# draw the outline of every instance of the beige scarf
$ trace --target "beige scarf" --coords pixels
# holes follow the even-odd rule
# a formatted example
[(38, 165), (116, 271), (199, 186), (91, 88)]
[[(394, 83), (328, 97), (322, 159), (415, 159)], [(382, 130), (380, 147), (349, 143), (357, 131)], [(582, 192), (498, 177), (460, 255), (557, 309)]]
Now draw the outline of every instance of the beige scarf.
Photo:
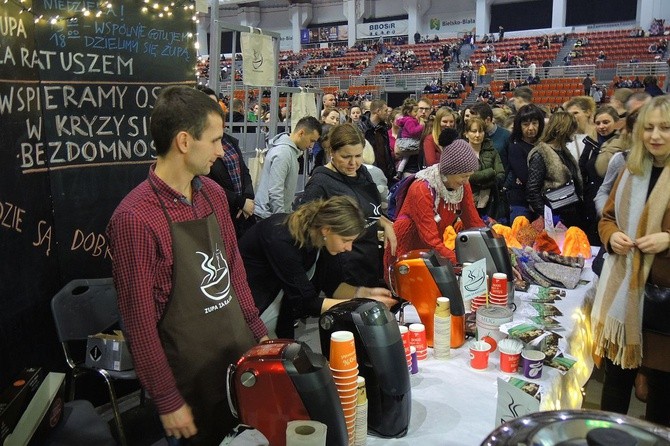
[[(638, 368), (642, 361), (642, 317), (644, 289), (655, 255), (643, 253), (637, 249), (631, 249), (626, 256), (612, 253), (605, 262), (599, 281), (591, 317), (594, 336), (594, 351), (597, 356), (609, 358), (613, 363), (624, 368)], [(651, 171), (651, 161), (645, 166), (643, 175), (632, 175), (626, 168), (615, 192), (615, 216), (618, 227), (633, 240), (648, 234), (661, 232), (662, 219), (670, 200), (670, 167), (665, 167), (647, 200), (642, 199), (647, 193)]]
[(444, 201), (449, 210), (454, 211), (460, 208), (460, 202), (462, 201), (464, 193), (464, 188), (461, 186), (454, 190), (447, 189), (442, 180), (442, 177), (439, 171), (439, 165), (435, 164), (420, 171), (415, 174), (415, 178), (426, 181), (430, 187), (434, 192), (434, 211), (435, 215), (438, 215), (439, 204), (440, 200)]

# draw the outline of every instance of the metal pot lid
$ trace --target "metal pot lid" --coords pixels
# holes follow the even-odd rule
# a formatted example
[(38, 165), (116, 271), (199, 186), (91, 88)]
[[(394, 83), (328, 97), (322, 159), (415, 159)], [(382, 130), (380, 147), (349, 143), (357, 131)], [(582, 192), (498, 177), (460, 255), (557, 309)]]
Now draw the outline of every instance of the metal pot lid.
[(636, 440), (636, 446), (670, 446), (670, 429), (634, 418), (610, 412), (590, 410), (564, 410), (539, 412), (523, 416), (505, 423), (497, 428), (482, 442), (481, 446), (577, 446), (598, 444), (592, 442), (588, 443), (586, 439), (589, 432), (601, 428), (615, 429), (624, 432)]

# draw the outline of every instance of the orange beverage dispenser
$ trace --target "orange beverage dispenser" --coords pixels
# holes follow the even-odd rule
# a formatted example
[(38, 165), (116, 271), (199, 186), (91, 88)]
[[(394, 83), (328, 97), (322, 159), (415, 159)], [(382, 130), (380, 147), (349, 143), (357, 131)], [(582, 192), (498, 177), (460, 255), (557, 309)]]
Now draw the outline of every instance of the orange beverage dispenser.
[(392, 291), (402, 298), (412, 303), (426, 329), (427, 344), (432, 347), (434, 335), (434, 316), (438, 297), (446, 297), (450, 299), (451, 309), (451, 348), (461, 347), (465, 341), (465, 312), (457, 276), (450, 261), (433, 250), (413, 250), (399, 257), (394, 264), (389, 265), (389, 280)]

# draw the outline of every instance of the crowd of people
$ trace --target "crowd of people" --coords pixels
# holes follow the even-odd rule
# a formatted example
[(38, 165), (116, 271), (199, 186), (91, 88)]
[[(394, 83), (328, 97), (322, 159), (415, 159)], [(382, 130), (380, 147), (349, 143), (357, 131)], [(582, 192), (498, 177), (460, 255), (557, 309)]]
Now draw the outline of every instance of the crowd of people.
[[(277, 110), (286, 131), (271, 137), (256, 189), (238, 143), (225, 129), (243, 132), (242, 121), (268, 120), (263, 104), (254, 101), (246, 111), (238, 98), (228, 102), (234, 121), (229, 123), (215, 91), (173, 85), (162, 90), (153, 109), (150, 130), (158, 155), (145, 180), (119, 204), (108, 226), (113, 272), (126, 334), (132, 346), (136, 373), (154, 402), (168, 438), (195, 438), (198, 445), (219, 442), (234, 423), (222, 390), (225, 368), (255, 343), (274, 337), (294, 337), (295, 320), (317, 315), (344, 300), (365, 296), (391, 306), (397, 303), (388, 289), (384, 271), (400, 256), (414, 249), (431, 249), (455, 264), (457, 255), (443, 243), (445, 231), (459, 221), (466, 227), (479, 227), (496, 222), (509, 224), (519, 215), (532, 220), (544, 215), (547, 205), (563, 224), (583, 228), (592, 244), (607, 254), (595, 292), (592, 320), (595, 353), (602, 358), (606, 373), (601, 409), (626, 413), (633, 386), (647, 399), (646, 419), (670, 427), (670, 279), (670, 99), (659, 90), (655, 79), (644, 80), (645, 91), (634, 92), (622, 78), (608, 105), (598, 104), (592, 94), (592, 85), (553, 111), (533, 103), (532, 90), (521, 85), (507, 85), (511, 98), (500, 105), (485, 91), (478, 102), (461, 110), (442, 106), (425, 97), (406, 100), (395, 109), (382, 100), (365, 94), (353, 99), (341, 93), (324, 95), (319, 116), (303, 116), (289, 127), (287, 110)], [(390, 219), (386, 191), (402, 181), (410, 181), (405, 198)], [(312, 159), (304, 191), (296, 196), (300, 156)], [(574, 199), (556, 204), (547, 191), (566, 190)], [(336, 107), (338, 97), (352, 103), (344, 112)], [(459, 87), (476, 82), (469, 71)], [(220, 336), (221, 326), (229, 327), (230, 336)]]

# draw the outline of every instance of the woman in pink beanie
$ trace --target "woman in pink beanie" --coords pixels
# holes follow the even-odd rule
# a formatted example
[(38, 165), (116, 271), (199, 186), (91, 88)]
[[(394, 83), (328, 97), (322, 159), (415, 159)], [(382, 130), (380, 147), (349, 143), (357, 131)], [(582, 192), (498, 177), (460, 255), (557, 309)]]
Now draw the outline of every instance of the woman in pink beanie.
[[(456, 253), (444, 245), (443, 238), (444, 231), (447, 227), (454, 224), (460, 218), (463, 222), (465, 228), (481, 227), (485, 226), (475, 207), (472, 191), (467, 179), (479, 168), (477, 156), (472, 147), (463, 139), (449, 140), (449, 132), (442, 132), (439, 143), (444, 148), (441, 154), (439, 163), (417, 172), (414, 182), (410, 185), (394, 224), (397, 241), (396, 258), (414, 249), (433, 249), (456, 265)], [(385, 264), (386, 270), (394, 258), (387, 249), (385, 255)]]

